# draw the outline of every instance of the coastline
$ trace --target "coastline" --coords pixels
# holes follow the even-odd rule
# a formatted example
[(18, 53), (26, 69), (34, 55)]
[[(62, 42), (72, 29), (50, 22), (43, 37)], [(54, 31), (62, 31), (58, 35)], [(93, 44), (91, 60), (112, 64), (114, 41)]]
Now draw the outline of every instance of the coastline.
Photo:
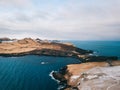
[[(81, 73), (83, 73), (93, 68), (100, 67), (106, 67), (110, 68), (112, 66), (118, 66), (120, 65), (120, 61), (119, 61), (117, 56), (97, 56), (92, 53), (95, 53), (91, 50), (85, 50), (77, 47), (72, 44), (64, 43), (46, 42), (42, 41), (34, 40), (30, 38), (24, 38), (26, 39), (18, 40), (15, 42), (10, 42), (0, 43), (0, 56), (7, 57), (16, 57), (28, 55), (36, 55), (43, 56), (66, 57), (70, 57), (75, 58), (81, 61), (81, 63), (79, 64), (68, 65), (65, 67), (64, 67), (57, 72), (55, 70), (53, 73), (53, 71), (48, 75), (51, 76), (53, 80), (53, 78), (57, 80), (57, 83), (59, 83), (62, 89), (65, 90), (72, 90), (70, 89), (80, 90), (78, 86), (80, 86), (81, 85), (76, 86), (77, 84), (76, 82), (79, 82), (83, 79), (80, 77), (83, 77)], [(78, 70), (83, 67), (82, 72)], [(75, 79), (75, 83), (73, 83), (73, 82)], [(72, 84), (71, 85), (71, 80), (72, 80)], [(74, 75), (74, 71), (76, 71), (75, 73)], [(78, 79), (79, 77), (79, 81)], [(79, 73), (81, 74), (78, 74)], [(71, 78), (72, 76), (72, 79)]]
[[(117, 83), (113, 81), (115, 80), (112, 80), (112, 78), (117, 78), (119, 81), (120, 71), (119, 72), (120, 64), (120, 59), (118, 62), (118, 60), (116, 61), (112, 61), (112, 67), (109, 63), (105, 62), (92, 62), (77, 64), (71, 64), (66, 66), (66, 68), (61, 69), (57, 72), (53, 72), (52, 74), (55, 79), (59, 80), (61, 85), (63, 85), (63, 88), (59, 89), (62, 90), (85, 90), (82, 88), (85, 88), (88, 84), (91, 89), (89, 90), (93, 90), (93, 86), (95, 90), (97, 90), (98, 87), (99, 89), (99, 90), (103, 90), (103, 87), (106, 90), (105, 88), (112, 87), (111, 84), (112, 83)], [(99, 88), (97, 83), (93, 83), (96, 82), (100, 83), (100, 84), (98, 84), (102, 86), (100, 87)], [(101, 84), (100, 82), (100, 80), (104, 80), (103, 81)], [(120, 90), (118, 89), (109, 89), (112, 90)], [(115, 88), (119, 87), (117, 86), (113, 87)], [(113, 73), (116, 72), (117, 74), (117, 75)], [(108, 82), (105, 81), (106, 79)], [(107, 78), (108, 77), (110, 78)], [(105, 80), (104, 79), (105, 77)]]
[(76, 58), (80, 60), (82, 61), (80, 62), (92, 62), (96, 61), (98, 62), (112, 60), (116, 60), (119, 58), (115, 56), (96, 56), (92, 53), (95, 53), (91, 50), (85, 50), (77, 47), (72, 44), (68, 43), (63, 43), (59, 42), (58, 44), (58, 42), (54, 43), (56, 42), (43, 41), (39, 40), (38, 42), (38, 39), (36, 40), (29, 38), (25, 38), (21, 40), (17, 40), (14, 42), (10, 42), (0, 43), (0, 56), (9, 57), (15, 56), (17, 57), (19, 56), (30, 55), (51, 56), (68, 57)]

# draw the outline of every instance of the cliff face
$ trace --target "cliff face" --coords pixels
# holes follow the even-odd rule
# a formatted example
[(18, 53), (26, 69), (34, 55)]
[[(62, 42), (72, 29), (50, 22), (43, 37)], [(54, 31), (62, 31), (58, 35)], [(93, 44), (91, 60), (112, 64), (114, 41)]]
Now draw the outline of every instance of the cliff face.
[[(53, 75), (54, 77), (59, 80), (65, 85), (66, 85), (65, 90), (120, 90), (120, 86), (118, 85), (120, 85), (119, 80), (120, 82), (120, 61), (112, 61), (111, 64), (110, 64), (106, 62), (92, 62), (79, 64), (75, 64), (67, 65), (66, 68), (60, 70), (59, 73), (55, 73), (54, 71)], [(111, 66), (112, 64), (112, 68)]]
[(13, 42), (5, 43), (0, 43), (0, 55), (8, 56), (17, 55), (15, 56), (20, 55), (32, 54), (39, 55), (49, 55), (53, 56), (51, 55), (56, 56), (72, 56), (77, 57), (77, 55), (87, 54), (92, 53), (92, 51), (86, 50), (81, 49), (76, 47), (71, 44), (58, 43), (46, 42), (39, 42), (36, 40), (34, 40), (30, 38), (27, 38)]

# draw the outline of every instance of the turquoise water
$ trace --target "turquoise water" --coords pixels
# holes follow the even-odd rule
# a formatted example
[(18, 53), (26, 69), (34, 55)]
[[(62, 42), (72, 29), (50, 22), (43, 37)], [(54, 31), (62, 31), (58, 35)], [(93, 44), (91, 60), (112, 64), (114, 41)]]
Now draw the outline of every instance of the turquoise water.
[(95, 52), (97, 55), (112, 56), (118, 56), (120, 59), (120, 41), (69, 41), (73, 43), (77, 46), (77, 47), (85, 49), (87, 49), (95, 51)]
[[(49, 77), (50, 72), (54, 70), (55, 71), (68, 64), (75, 63), (79, 63), (80, 61), (76, 59), (72, 58), (60, 57), (56, 57), (42, 56), (26, 55), (28, 56), (16, 57), (0, 57), (0, 90), (57, 90), (58, 86), (57, 82), (51, 79), (50, 75)], [(72, 42), (77, 46), (81, 48), (86, 49), (94, 50), (99, 55), (115, 56), (119, 56), (120, 58), (120, 42), (116, 41), (115, 42), (105, 41), (107, 42), (99, 41), (70, 41)]]
[(62, 67), (68, 64), (73, 63), (78, 63), (80, 62), (76, 59), (71, 58), (57, 57), (53, 57), (41, 56), (27, 55), (29, 56), (17, 57), (0, 57), (0, 90), (57, 90), (58, 85), (56, 81), (52, 80), (50, 76), (49, 75), (52, 70), (56, 70), (56, 71)]

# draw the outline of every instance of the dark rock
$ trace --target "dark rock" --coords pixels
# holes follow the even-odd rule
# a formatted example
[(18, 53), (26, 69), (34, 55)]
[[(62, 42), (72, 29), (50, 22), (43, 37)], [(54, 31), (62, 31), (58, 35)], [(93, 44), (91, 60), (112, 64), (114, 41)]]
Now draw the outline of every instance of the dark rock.
[(75, 51), (76, 51), (83, 55), (84, 54), (89, 54), (94, 52), (91, 50), (86, 50), (78, 48), (76, 48)]
[(80, 90), (76, 87), (73, 87), (72, 90)]
[(62, 67), (59, 71), (60, 74), (65, 75), (67, 72), (67, 66), (63, 66), (65, 67)]
[(63, 75), (57, 72), (53, 72), (52, 74), (55, 79), (60, 81), (66, 83), (66, 80)]
[(116, 60), (118, 60), (118, 57), (114, 56), (88, 56), (84, 58), (83, 61), (84, 62), (98, 62), (109, 61), (113, 60), (111, 61)]
[(10, 41), (12, 39), (5, 37), (4, 38), (0, 38), (1, 43), (3, 41)]

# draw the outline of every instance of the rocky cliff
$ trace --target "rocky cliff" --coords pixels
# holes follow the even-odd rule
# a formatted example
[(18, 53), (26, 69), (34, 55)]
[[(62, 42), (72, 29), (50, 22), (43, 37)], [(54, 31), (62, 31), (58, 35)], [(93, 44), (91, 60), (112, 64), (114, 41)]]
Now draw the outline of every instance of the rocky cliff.
[(60, 70), (59, 72), (53, 72), (53, 75), (55, 79), (59, 80), (62, 85), (64, 85), (64, 89), (63, 87), (62, 90), (120, 90), (120, 61), (111, 61), (111, 64), (106, 62), (91, 62), (78, 64), (74, 64), (68, 65)]

